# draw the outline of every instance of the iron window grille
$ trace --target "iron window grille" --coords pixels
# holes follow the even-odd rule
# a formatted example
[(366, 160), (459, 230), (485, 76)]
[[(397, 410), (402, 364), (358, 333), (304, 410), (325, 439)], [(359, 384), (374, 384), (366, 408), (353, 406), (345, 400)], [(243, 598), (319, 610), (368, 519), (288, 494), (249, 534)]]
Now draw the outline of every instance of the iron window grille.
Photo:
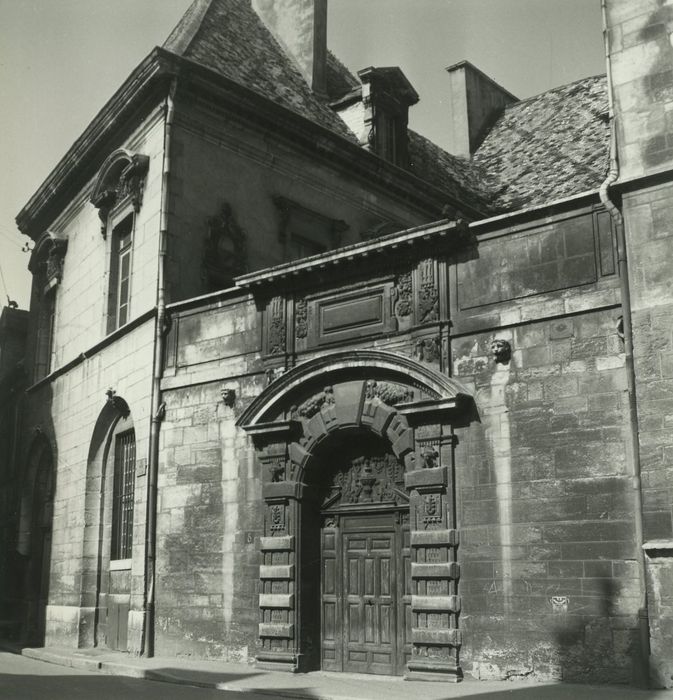
[(135, 468), (135, 434), (133, 429), (117, 435), (115, 440), (112, 527), (111, 559), (115, 560), (131, 558), (133, 521)]

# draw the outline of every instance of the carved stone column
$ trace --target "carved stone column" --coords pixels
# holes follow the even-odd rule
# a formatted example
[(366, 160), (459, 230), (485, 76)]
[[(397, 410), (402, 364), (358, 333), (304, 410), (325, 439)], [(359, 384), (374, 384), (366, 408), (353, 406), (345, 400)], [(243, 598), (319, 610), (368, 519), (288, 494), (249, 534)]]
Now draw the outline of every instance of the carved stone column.
[(304, 490), (304, 485), (292, 479), (288, 454), (288, 443), (298, 426), (293, 420), (255, 426), (247, 432), (253, 437), (263, 472), (264, 526), (264, 536), (259, 540), (262, 559), (260, 567), (259, 607), (260, 611), (259, 634), (261, 648), (257, 656), (258, 667), (295, 672), (300, 670), (301, 664), (299, 605), (299, 575), (300, 504)]
[(462, 676), (459, 661), (461, 638), (459, 627), (460, 598), (458, 594), (459, 565), (456, 560), (456, 552), (459, 540), (455, 525), (453, 474), (453, 438), (450, 425), (446, 419), (447, 412), (455, 408), (454, 401), (438, 401), (419, 402), (398, 407), (414, 428), (415, 468), (405, 474), (405, 485), (411, 493), (410, 522), (412, 606), (412, 657), (408, 664), (406, 677), (413, 679), (458, 681)]

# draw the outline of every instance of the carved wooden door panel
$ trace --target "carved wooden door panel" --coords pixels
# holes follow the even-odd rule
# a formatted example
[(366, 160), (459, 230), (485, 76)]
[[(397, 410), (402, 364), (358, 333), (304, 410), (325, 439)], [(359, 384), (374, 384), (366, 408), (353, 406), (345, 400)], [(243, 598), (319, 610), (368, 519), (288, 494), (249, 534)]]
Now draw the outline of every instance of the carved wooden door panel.
[(321, 536), (321, 558), (322, 562), (321, 591), (322, 598), (321, 605), (321, 661), (323, 670), (338, 671), (343, 670), (342, 655), (342, 635), (341, 630), (342, 608), (341, 581), (341, 569), (339, 556), (340, 542), (338, 538), (338, 530), (323, 528)]
[(343, 549), (344, 562), (343, 571), (344, 604), (343, 617), (343, 649), (344, 671), (393, 675), (396, 670), (396, 637), (397, 633), (395, 595), (396, 589), (394, 532), (377, 532), (373, 533), (345, 533)]

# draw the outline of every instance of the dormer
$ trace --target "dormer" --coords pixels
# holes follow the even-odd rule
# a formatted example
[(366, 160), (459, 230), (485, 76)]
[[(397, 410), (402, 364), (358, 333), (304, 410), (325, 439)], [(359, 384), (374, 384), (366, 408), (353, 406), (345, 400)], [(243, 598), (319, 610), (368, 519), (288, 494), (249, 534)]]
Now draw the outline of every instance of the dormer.
[(407, 132), (409, 107), (419, 102), (419, 97), (399, 67), (390, 67), (378, 68), (370, 67), (357, 72), (362, 84), (362, 101), (365, 131), (367, 140), (364, 146), (385, 160), (404, 168), (409, 167), (408, 138)]

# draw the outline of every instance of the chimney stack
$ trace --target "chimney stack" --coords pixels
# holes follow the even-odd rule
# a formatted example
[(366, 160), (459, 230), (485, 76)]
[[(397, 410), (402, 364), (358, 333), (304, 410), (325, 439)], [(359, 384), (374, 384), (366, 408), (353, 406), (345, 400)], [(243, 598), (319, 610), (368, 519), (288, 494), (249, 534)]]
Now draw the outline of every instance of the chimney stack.
[(326, 96), (327, 22), (327, 0), (252, 0), (253, 8), (290, 58), (297, 66), (307, 83), (315, 93)]
[(450, 79), (449, 102), (450, 119), (449, 130), (450, 139), (448, 149), (451, 153), (469, 158), (480, 145), (488, 130), (494, 123), (507, 105), (517, 102), (517, 98), (466, 60), (446, 68)]

